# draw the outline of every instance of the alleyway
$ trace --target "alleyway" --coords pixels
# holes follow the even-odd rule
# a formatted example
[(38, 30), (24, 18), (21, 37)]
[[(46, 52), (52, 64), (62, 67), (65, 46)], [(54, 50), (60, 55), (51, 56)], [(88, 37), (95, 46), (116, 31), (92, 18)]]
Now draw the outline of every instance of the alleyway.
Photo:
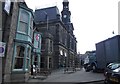
[(68, 72), (70, 73), (64, 73), (63, 69), (59, 70), (54, 72), (45, 79), (43, 80), (41, 80), (41, 77), (37, 77), (36, 79), (30, 79), (29, 82), (74, 82), (78, 83), (85, 82), (100, 81), (104, 80), (104, 75), (100, 73), (85, 72), (84, 69), (78, 70), (76, 72), (72, 73)]

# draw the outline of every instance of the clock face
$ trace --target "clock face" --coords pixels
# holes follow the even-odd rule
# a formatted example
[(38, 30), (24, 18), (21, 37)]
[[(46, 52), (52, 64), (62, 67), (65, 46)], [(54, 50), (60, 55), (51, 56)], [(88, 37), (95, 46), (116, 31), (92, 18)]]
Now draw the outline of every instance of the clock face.
[(68, 6), (64, 7), (67, 8), (68, 8)]
[(68, 16), (66, 15), (62, 16), (65, 18)]

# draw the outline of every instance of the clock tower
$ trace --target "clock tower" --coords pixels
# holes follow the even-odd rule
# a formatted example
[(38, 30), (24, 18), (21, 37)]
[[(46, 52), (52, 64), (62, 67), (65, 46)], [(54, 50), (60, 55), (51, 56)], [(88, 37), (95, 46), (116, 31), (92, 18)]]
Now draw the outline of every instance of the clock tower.
[(62, 20), (64, 24), (69, 24), (70, 23), (70, 19), (71, 13), (69, 10), (69, 1), (67, 0), (63, 0), (63, 9), (61, 13), (62, 15)]

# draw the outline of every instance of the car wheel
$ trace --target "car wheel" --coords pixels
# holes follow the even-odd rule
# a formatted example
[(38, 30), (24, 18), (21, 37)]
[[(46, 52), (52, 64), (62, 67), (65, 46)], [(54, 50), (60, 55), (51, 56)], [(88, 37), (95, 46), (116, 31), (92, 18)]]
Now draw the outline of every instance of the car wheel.
[(85, 71), (88, 72), (88, 70), (89, 69), (85, 68)]
[(105, 78), (104, 83), (104, 84), (108, 84), (108, 82)]
[[(105, 79), (104, 82), (104, 84), (114, 84), (109, 81), (109, 80)], [(116, 84), (116, 83), (115, 82), (115, 84)]]

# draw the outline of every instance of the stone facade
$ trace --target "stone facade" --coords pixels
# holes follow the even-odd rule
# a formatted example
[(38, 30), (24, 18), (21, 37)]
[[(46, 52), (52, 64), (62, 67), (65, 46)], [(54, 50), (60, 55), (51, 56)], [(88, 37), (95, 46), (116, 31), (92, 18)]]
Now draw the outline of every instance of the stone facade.
[[(0, 2), (0, 42), (2, 42), (2, 2)], [(1, 66), (0, 71), (0, 84), (2, 83), (2, 57), (0, 57), (0, 68)]]
[(72, 22), (71, 24), (71, 18), (70, 20), (71, 16), (71, 12), (69, 10), (69, 1), (63, 0), (63, 9), (61, 13), (62, 15), (62, 21), (65, 26), (68, 33), (67, 34), (67, 42), (68, 56), (68, 62), (67, 67), (75, 67), (75, 59), (77, 55), (77, 49), (76, 51), (77, 47), (77, 43), (76, 38), (73, 32), (74, 31), (74, 27)]
[[(32, 57), (31, 54), (32, 48), (34, 47), (32, 43), (33, 33), (33, 14), (32, 10), (28, 8), (25, 2), (10, 2), (10, 4), (7, 3), (7, 5), (10, 5), (10, 11), (5, 10), (5, 2), (3, 2), (2, 5), (2, 31), (3, 29), (2, 38), (2, 42), (6, 43), (6, 46), (5, 57), (1, 58), (3, 59), (2, 64), (2, 75), (3, 79), (2, 79), (4, 83), (7, 82), (26, 82), (31, 74), (31, 62), (30, 58)], [(26, 24), (23, 24), (24, 23)]]
[(11, 3), (11, 7), (10, 12), (8, 15), (4, 10), (4, 5), (5, 7), (4, 2), (2, 6), (3, 6), (2, 23), (3, 33), (2, 37), (3, 36), (2, 42), (5, 42), (6, 44), (6, 50), (5, 57), (3, 59), (3, 78), (4, 80), (2, 81), (6, 82), (10, 82), (11, 80), (11, 67), (12, 69), (11, 65), (12, 67), (12, 62), (13, 50), (14, 40), (12, 40), (16, 37), (15, 36), (16, 29), (17, 23), (16, 24), (17, 21), (18, 16), (17, 18), (18, 15), (18, 3)]
[[(77, 42), (75, 37), (73, 33), (74, 28), (73, 25), (70, 20), (70, 16), (71, 14), (68, 7), (69, 7), (68, 2), (63, 2), (62, 21), (58, 8), (56, 6), (42, 9), (39, 9), (35, 10), (35, 21), (36, 27), (38, 30), (38, 31), (42, 33), (42, 43), (41, 60), (41, 68), (48, 69), (57, 69), (63, 67), (75, 67), (75, 58), (77, 55), (77, 49), (76, 51), (77, 46)], [(66, 10), (64, 6), (67, 6), (68, 9)], [(66, 14), (67, 18), (63, 19), (65, 16)], [(47, 67), (50, 66), (52, 67)], [(51, 50), (50, 48), (51, 46)]]

